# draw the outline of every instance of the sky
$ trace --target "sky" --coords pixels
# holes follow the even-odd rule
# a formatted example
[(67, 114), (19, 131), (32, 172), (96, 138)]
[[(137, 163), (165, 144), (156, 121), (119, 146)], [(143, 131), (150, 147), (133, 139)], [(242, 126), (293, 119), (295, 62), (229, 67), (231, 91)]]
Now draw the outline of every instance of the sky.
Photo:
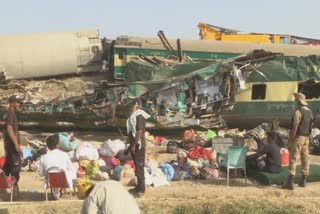
[(293, 0), (190, 0), (70, 0), (0, 0), (1, 9), (0, 14), (0, 34), (9, 34), (72, 30), (89, 29), (99, 29), (101, 37), (113, 39), (120, 35), (156, 37), (158, 31), (163, 30), (168, 37), (177, 38), (199, 39), (197, 23), (202, 22), (247, 32), (258, 32), (290, 34), (314, 38), (320, 38), (320, 28), (318, 22), (320, 18), (320, 1), (314, 0), (307, 0), (301, 1)]

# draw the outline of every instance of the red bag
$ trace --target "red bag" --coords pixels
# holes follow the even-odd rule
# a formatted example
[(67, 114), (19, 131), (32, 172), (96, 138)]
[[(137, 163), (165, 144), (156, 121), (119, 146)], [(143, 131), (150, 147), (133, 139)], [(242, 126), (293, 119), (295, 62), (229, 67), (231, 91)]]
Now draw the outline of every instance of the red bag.
[(0, 156), (0, 169), (3, 169), (6, 161), (6, 156), (2, 156), (1, 158)]
[(131, 168), (135, 169), (134, 161), (133, 160), (129, 160), (125, 163), (131, 166)]
[(214, 159), (212, 153), (210, 151), (199, 146), (197, 146), (194, 148), (189, 150), (188, 153), (188, 157), (192, 159), (195, 159), (200, 158), (200, 157), (210, 161)]
[(114, 157), (106, 157), (100, 156), (100, 159), (104, 160), (106, 164), (106, 166), (110, 167), (108, 168), (113, 168), (119, 165), (120, 165), (120, 160)]
[(160, 145), (158, 146), (162, 145), (162, 143), (167, 141), (166, 138), (158, 136), (155, 137), (156, 145)]
[(210, 150), (203, 148), (202, 150), (201, 157), (205, 159), (210, 161), (214, 160), (214, 158)]
[(196, 159), (200, 157), (201, 151), (201, 147), (197, 146), (194, 148), (189, 150), (188, 153), (188, 157), (192, 159)]

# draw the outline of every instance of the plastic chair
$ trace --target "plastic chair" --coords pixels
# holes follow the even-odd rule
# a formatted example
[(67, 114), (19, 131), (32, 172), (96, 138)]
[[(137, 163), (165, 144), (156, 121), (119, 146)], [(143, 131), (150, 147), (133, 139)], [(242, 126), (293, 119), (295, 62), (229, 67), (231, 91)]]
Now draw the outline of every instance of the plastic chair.
[(242, 169), (244, 170), (244, 174), (245, 182), (247, 185), (246, 166), (246, 161), (247, 151), (248, 151), (247, 147), (234, 146), (230, 146), (229, 149), (228, 154), (224, 154), (218, 153), (217, 155), (217, 159), (219, 162), (220, 157), (222, 157), (224, 158), (223, 162), (220, 163), (218, 162), (219, 167), (222, 166), (226, 167), (227, 169), (227, 186), (229, 186), (229, 173), (230, 169)]
[(16, 182), (16, 179), (14, 177), (10, 176), (6, 176), (4, 172), (0, 168), (0, 189), (9, 189), (10, 187), (11, 193), (10, 200), (12, 203), (13, 195), (13, 188)]
[[(45, 189), (46, 199), (47, 200), (48, 200), (48, 196), (47, 193), (48, 189), (50, 189), (52, 193), (52, 188), (61, 188), (59, 189), (69, 188), (65, 172), (63, 170), (56, 167), (53, 167), (48, 169), (46, 175), (47, 181), (47, 185)], [(72, 191), (70, 191), (70, 198), (72, 198)]]

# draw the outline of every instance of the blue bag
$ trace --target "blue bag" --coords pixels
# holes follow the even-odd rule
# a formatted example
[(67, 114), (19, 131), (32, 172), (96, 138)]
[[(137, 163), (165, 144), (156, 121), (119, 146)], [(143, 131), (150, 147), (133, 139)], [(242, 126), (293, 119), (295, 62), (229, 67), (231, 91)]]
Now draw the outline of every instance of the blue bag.
[(165, 163), (167, 164), (160, 164), (160, 166), (159, 166), (164, 174), (166, 175), (168, 181), (171, 181), (174, 177), (175, 172), (173, 167), (169, 164)]

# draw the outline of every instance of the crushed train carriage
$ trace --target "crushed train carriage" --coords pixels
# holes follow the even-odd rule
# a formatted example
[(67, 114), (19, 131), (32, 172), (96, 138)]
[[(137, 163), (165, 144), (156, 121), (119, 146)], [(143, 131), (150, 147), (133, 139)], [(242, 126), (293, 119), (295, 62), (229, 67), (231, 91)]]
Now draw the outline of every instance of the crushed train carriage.
[[(1, 54), (0, 62), (3, 79), (0, 88), (0, 101), (2, 110), (6, 108), (6, 98), (13, 93), (25, 98), (24, 104), (19, 116), (24, 125), (49, 126), (67, 126), (84, 128), (124, 126), (128, 113), (125, 105), (129, 99), (138, 98), (143, 106), (153, 117), (148, 124), (149, 128), (164, 128), (198, 126), (216, 128), (227, 125), (231, 126), (239, 124), (243, 127), (248, 126), (252, 127), (271, 118), (277, 118), (285, 124), (290, 118), (289, 114), (294, 108), (292, 93), (298, 91), (305, 93), (314, 112), (318, 111), (319, 96), (317, 92), (319, 77), (319, 58), (311, 55), (320, 55), (320, 48), (291, 45), (267, 45), (203, 41), (168, 40), (160, 33), (160, 39), (121, 37), (109, 43), (100, 39), (97, 31), (94, 33), (72, 32), (60, 43), (52, 37), (48, 40), (43, 39), (41, 34), (36, 34), (42, 43), (40, 50), (36, 44), (28, 49), (26, 38), (22, 36), (18, 39), (26, 42), (20, 45), (8, 55), (18, 54), (20, 49), (24, 49), (24, 55), (19, 55), (20, 63), (5, 55), (5, 50)], [(72, 47), (66, 47), (67, 41), (72, 42)], [(64, 57), (54, 57), (63, 53)], [(46, 42), (51, 44), (45, 49)], [(30, 56), (34, 52), (34, 59)], [(72, 49), (69, 53), (66, 49)]]

